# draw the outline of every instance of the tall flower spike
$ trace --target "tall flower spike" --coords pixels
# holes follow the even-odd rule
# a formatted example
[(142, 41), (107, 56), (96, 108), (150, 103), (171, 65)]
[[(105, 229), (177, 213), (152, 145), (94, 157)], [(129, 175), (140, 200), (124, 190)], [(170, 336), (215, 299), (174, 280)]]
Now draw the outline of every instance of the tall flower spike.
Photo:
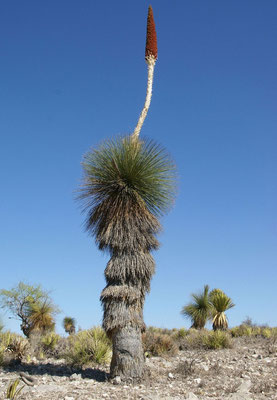
[(139, 135), (141, 129), (149, 109), (152, 95), (152, 91), (154, 71), (155, 63), (157, 59), (158, 50), (157, 49), (157, 41), (155, 25), (153, 14), (153, 11), (150, 5), (148, 9), (147, 26), (146, 42), (145, 55), (145, 59), (148, 65), (148, 73), (147, 90), (145, 102), (143, 109), (141, 113), (136, 127), (132, 135), (132, 139), (138, 139)]
[(146, 42), (145, 55), (146, 61), (147, 61), (149, 57), (154, 57), (156, 61), (158, 53), (157, 44), (157, 39), (155, 25), (153, 14), (153, 10), (151, 6), (150, 5), (148, 10), (147, 25), (147, 31)]

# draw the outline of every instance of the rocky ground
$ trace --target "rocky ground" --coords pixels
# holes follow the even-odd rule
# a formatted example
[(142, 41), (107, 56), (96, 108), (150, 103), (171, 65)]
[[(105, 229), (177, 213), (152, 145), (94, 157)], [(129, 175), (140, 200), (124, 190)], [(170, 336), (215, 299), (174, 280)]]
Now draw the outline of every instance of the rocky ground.
[[(146, 360), (147, 371), (145, 379), (139, 383), (112, 381), (108, 381), (108, 367), (98, 369), (88, 368), (80, 370), (73, 370), (61, 360), (47, 360), (41, 361), (33, 360), (29, 363), (0, 368), (0, 398), (5, 400), (5, 395), (8, 384), (13, 380), (20, 377), (21, 381), (20, 386), (25, 385), (18, 398), (22, 400), (40, 399), (51, 400), (98, 400), (102, 399), (139, 400), (156, 400), (161, 399), (176, 400), (180, 399), (201, 400), (213, 399), (218, 400), (277, 400), (277, 343), (271, 338), (236, 338), (232, 349), (203, 351), (197, 350), (180, 351), (177, 356), (165, 359), (157, 356)], [(34, 381), (29, 381), (28, 376)]]

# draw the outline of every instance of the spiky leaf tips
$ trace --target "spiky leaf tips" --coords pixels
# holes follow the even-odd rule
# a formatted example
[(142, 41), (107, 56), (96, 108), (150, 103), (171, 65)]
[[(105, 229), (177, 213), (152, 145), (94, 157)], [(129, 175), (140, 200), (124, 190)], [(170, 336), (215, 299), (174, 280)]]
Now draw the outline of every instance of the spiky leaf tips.
[(145, 56), (146, 62), (150, 56), (156, 60), (158, 55), (157, 42), (157, 38), (154, 19), (153, 14), (153, 10), (151, 6), (150, 5), (148, 9), (147, 26), (146, 45), (145, 52)]
[(172, 203), (175, 194), (174, 181), (174, 165), (167, 154), (160, 146), (149, 140), (137, 143), (128, 136), (124, 138), (120, 137), (118, 139), (105, 141), (98, 149), (94, 149), (85, 155), (83, 166), (85, 175), (80, 197), (84, 203), (84, 210), (88, 211), (88, 216), (86, 222), (86, 229), (95, 236), (100, 248), (105, 248), (122, 250), (127, 247), (135, 250), (143, 248), (152, 249), (157, 248), (157, 242), (153, 235), (159, 231), (160, 226), (156, 217), (164, 214)]

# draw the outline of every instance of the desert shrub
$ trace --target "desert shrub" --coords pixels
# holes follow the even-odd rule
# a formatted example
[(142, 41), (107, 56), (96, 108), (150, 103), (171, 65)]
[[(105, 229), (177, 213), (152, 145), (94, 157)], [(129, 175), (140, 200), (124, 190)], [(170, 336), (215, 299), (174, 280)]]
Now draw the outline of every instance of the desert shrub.
[(181, 361), (177, 366), (175, 370), (175, 374), (176, 373), (183, 376), (185, 378), (194, 374), (196, 370), (195, 367), (195, 360), (189, 360), (191, 361), (186, 360), (185, 361)]
[(277, 328), (269, 328), (268, 326), (264, 325), (259, 326), (256, 324), (251, 326), (248, 324), (242, 324), (238, 326), (231, 328), (229, 331), (232, 337), (240, 337), (244, 336), (249, 337), (253, 336), (258, 337), (256, 336), (261, 336), (265, 338), (270, 338), (275, 335), (276, 335), (277, 338)]
[(47, 355), (55, 355), (55, 350), (57, 343), (60, 339), (60, 336), (54, 332), (50, 332), (41, 337), (41, 342), (43, 350)]
[(142, 339), (144, 350), (147, 356), (158, 356), (173, 355), (177, 353), (177, 347), (170, 335), (166, 334), (156, 333), (152, 331), (147, 330), (142, 336)]
[(277, 340), (277, 327), (273, 327), (275, 328), (271, 328), (272, 336), (275, 340), (275, 337)]
[(0, 333), (0, 362), (1, 364), (10, 362), (12, 360), (21, 361), (27, 354), (29, 350), (29, 344), (28, 340), (19, 335), (13, 333), (9, 332), (4, 332)]
[(263, 327), (265, 328), (261, 328), (261, 335), (265, 338), (270, 338), (272, 335), (272, 329), (267, 327)]
[(7, 347), (7, 351), (11, 353), (13, 359), (21, 361), (25, 355), (27, 355), (29, 348), (29, 343), (27, 339), (19, 335), (13, 334), (11, 334), (11, 336), (9, 344)]
[(232, 346), (231, 338), (230, 334), (224, 331), (216, 330), (218, 331), (215, 331), (209, 332), (203, 335), (202, 336), (202, 342), (204, 346), (208, 349), (214, 349), (231, 348)]
[(227, 332), (218, 330), (219, 331), (214, 331), (190, 329), (188, 334), (179, 342), (179, 350), (200, 349), (198, 350), (205, 349), (212, 349), (229, 348), (232, 346), (231, 337)]
[(251, 335), (249, 336), (260, 336), (262, 332), (262, 328), (258, 326), (253, 326), (252, 329)]
[(203, 336), (209, 331), (202, 329), (204, 330), (198, 330), (193, 328), (189, 329), (189, 330), (187, 335), (181, 339), (179, 339), (179, 348), (180, 350), (197, 349), (202, 349), (203, 347)]
[(80, 366), (91, 363), (101, 364), (105, 364), (110, 362), (112, 350), (111, 349), (111, 342), (107, 337), (103, 329), (99, 327), (91, 328), (93, 329), (78, 332), (76, 335), (72, 335), (67, 339), (69, 343), (69, 347), (64, 355), (67, 361), (71, 364), (76, 366)]
[(189, 330), (188, 330), (184, 328), (180, 328), (180, 329), (173, 332), (172, 334), (172, 338), (177, 341), (179, 341), (179, 340), (184, 338), (185, 337), (189, 334)]
[(30, 353), (34, 356), (39, 359), (43, 359), (45, 356), (52, 357), (57, 357), (57, 351), (56, 349), (58, 341), (62, 339), (59, 335), (54, 332), (49, 331), (45, 333), (38, 331), (34, 332), (32, 332), (29, 338), (30, 346)]
[(243, 324), (239, 325), (241, 326), (234, 327), (229, 330), (230, 333), (232, 337), (237, 337), (248, 336), (248, 337), (252, 336), (253, 332), (253, 328), (251, 326)]

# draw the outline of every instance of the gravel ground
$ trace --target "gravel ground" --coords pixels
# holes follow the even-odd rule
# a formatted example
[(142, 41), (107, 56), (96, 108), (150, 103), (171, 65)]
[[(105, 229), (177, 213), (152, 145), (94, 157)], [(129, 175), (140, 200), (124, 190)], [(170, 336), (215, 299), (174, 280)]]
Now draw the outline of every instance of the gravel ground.
[[(128, 382), (121, 382), (116, 379), (110, 383), (108, 379), (108, 366), (75, 370), (64, 364), (63, 360), (55, 360), (49, 359), (41, 361), (33, 360), (29, 364), (24, 363), (0, 369), (0, 398), (5, 400), (5, 394), (9, 382), (19, 377), (21, 378), (20, 386), (25, 386), (17, 399), (24, 400), (42, 399), (49, 400), (98, 400), (102, 399), (139, 400), (157, 400), (161, 399), (176, 400), (180, 399), (201, 400), (213, 399), (218, 400), (277, 400), (277, 342), (272, 339), (258, 338), (236, 338), (232, 349), (214, 350), (207, 351), (199, 350), (192, 350), (180, 351), (177, 356), (167, 358), (155, 357), (146, 360), (146, 372), (145, 377), (140, 383)], [(32, 387), (21, 380), (28, 375), (34, 380)]]

